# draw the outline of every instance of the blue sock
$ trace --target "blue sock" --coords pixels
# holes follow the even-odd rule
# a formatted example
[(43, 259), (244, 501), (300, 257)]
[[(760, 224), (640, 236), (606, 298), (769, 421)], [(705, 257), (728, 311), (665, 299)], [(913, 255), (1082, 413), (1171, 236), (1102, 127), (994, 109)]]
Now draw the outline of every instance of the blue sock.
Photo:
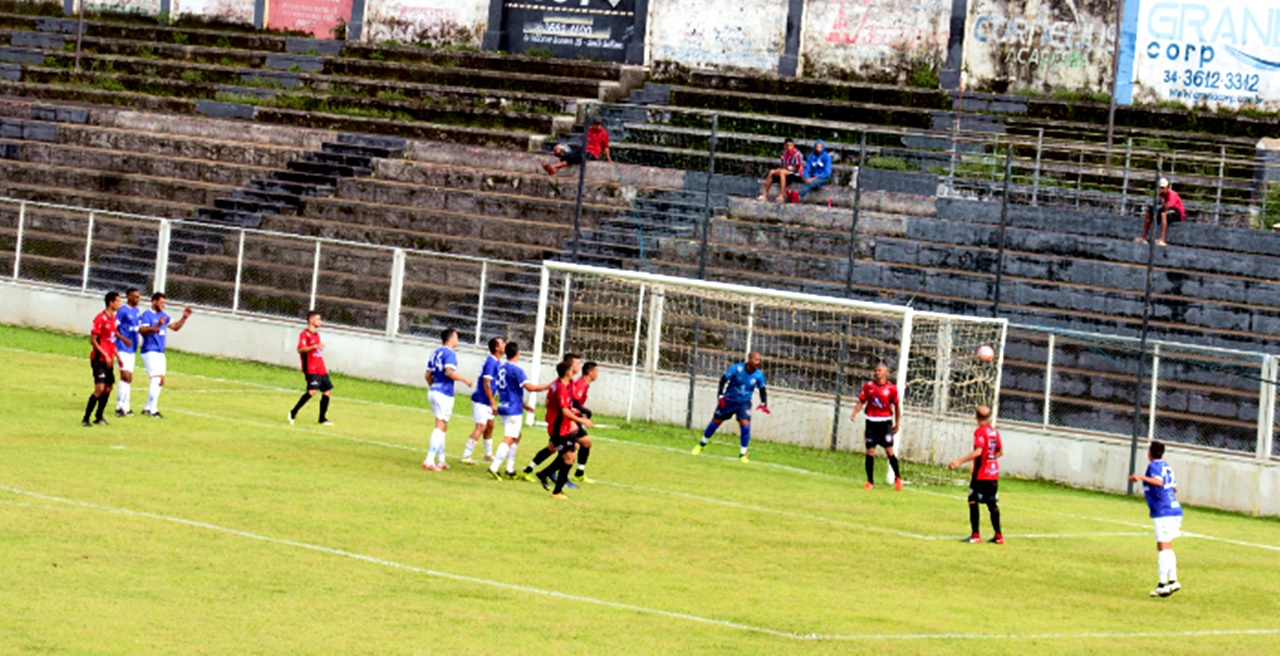
[(705, 446), (717, 430), (719, 426), (713, 422), (708, 424), (708, 425), (704, 432), (704, 435), (700, 443)]
[(743, 452), (747, 449), (750, 441), (750, 437), (751, 429), (749, 424), (740, 427), (741, 434), (740, 437), (740, 445)]

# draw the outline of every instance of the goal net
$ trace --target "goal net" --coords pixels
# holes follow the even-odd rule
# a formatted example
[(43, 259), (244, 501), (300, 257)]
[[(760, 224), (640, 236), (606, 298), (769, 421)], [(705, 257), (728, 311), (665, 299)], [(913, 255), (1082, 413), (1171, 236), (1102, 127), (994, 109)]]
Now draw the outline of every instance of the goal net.
[[(752, 422), (752, 439), (831, 449), (863, 449), (863, 420), (848, 420), (859, 390), (879, 362), (887, 365), (903, 396), (904, 417), (899, 442), (900, 455), (920, 462), (943, 463), (968, 451), (974, 407), (996, 403), (1006, 321), (912, 311), (906, 307), (547, 261), (542, 271), (533, 363), (545, 380), (563, 355), (572, 351), (601, 364), (602, 374), (591, 391), (593, 409), (626, 419), (681, 425), (698, 435), (713, 413), (719, 380), (724, 371), (754, 350), (762, 354), (772, 415), (756, 414)], [(997, 357), (988, 363), (975, 356), (980, 345), (991, 345)], [(725, 439), (737, 433), (738, 426), (730, 420), (717, 433)]]

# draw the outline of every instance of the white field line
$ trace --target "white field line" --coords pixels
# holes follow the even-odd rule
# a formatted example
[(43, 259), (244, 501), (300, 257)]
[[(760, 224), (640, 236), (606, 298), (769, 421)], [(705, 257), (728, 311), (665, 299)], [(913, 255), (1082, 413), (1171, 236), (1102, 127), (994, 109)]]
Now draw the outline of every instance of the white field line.
[[(1002, 503), (1004, 507), (1078, 519), (1094, 521), (1134, 528), (1147, 528), (1149, 524), (1083, 515), (1014, 504)], [(1279, 552), (1280, 546), (1243, 541), (1187, 531), (1182, 531), (1182, 537), (1200, 539)], [(403, 450), (422, 451), (422, 448), (345, 436), (331, 432), (303, 428), (303, 432), (317, 434), (336, 439)], [(840, 480), (848, 480), (842, 477), (792, 466), (754, 460), (750, 465), (768, 467), (790, 472)], [(249, 381), (232, 380), (193, 374), (179, 374), (211, 381), (231, 384), (250, 385), (257, 389), (292, 393), (298, 391)], [(595, 440), (676, 453), (689, 453), (684, 449), (597, 436), (592, 436)], [(234, 421), (267, 428), (285, 428), (281, 426), (237, 418), (220, 416), (189, 411), (172, 411), (178, 413), (225, 421)], [(0, 347), (0, 351), (6, 351), (69, 360), (80, 360), (73, 356), (35, 351), (10, 347)], [(342, 399), (348, 401), (415, 412), (429, 412), (425, 409), (360, 399)], [(963, 500), (963, 496), (943, 493), (910, 485), (906, 490), (913, 492)], [(722, 456), (704, 453), (697, 457), (728, 461), (737, 461), (736, 457)], [(904, 537), (913, 537), (919, 539), (939, 539), (904, 532), (899, 533)], [(761, 509), (766, 512), (786, 512)], [(893, 533), (892, 529), (881, 529), (886, 532)], [(4, 387), (18, 387), (11, 384)]]
[[(150, 519), (218, 532), (258, 541), (312, 551), (438, 578), (511, 591), (663, 617), (799, 641), (845, 641), (998, 640), (1063, 640), (1218, 636), (1271, 635), (1280, 634), (1280, 628), (1158, 632), (1108, 632), (1020, 634), (941, 633), (889, 634), (824, 634), (792, 632), (574, 594), (435, 570), (325, 546), (264, 535), (194, 520), (123, 508), (106, 506), (33, 492), (0, 484), (0, 489), (15, 494), (110, 514)], [(59, 508), (54, 506), (12, 503), (16, 505), (38, 508)]]

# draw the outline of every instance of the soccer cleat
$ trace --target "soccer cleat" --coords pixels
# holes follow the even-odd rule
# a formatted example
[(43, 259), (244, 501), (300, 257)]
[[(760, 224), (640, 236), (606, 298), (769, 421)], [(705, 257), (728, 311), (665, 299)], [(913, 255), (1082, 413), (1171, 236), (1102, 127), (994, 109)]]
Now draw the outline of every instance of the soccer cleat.
[(974, 534), (961, 541), (971, 544), (977, 544), (982, 542), (979, 534)]
[(990, 543), (993, 544), (1004, 545), (1004, 539), (1001, 534), (997, 534), (991, 539)]
[(1167, 585), (1163, 586), (1163, 592), (1158, 596), (1167, 597), (1181, 589), (1180, 583), (1176, 581), (1170, 581)]
[(425, 470), (432, 471), (436, 471), (437, 467), (433, 464), (424, 462), (422, 466)]
[(526, 471), (519, 474), (516, 478), (516, 480), (531, 482), (535, 480), (534, 473), (530, 471)]
[(741, 454), (739, 458), (740, 462), (745, 463), (749, 463), (750, 461), (748, 454)]
[(317, 425), (324, 426), (332, 426), (336, 425), (335, 423), (326, 419), (324, 420), (320, 420)]
[(145, 409), (141, 411), (141, 415), (145, 417), (149, 417), (152, 415), (151, 411)]
[(902, 491), (903, 487), (903, 483), (901, 477), (895, 477), (894, 487), (896, 491)]
[(579, 473), (572, 477), (571, 481), (581, 484), (592, 484), (596, 482), (595, 480), (588, 477), (583, 473)]
[(494, 460), (494, 456), (491, 454), (486, 454), (484, 457), (484, 461), (487, 462), (491, 462)]
[(134, 411), (133, 413), (130, 409), (129, 411), (126, 411), (124, 416), (129, 417), (135, 416), (134, 415)]
[(552, 499), (561, 500), (569, 500), (568, 496), (562, 492), (560, 493), (553, 493), (551, 496)]
[(87, 420), (83, 420), (82, 423), (82, 427), (92, 428), (90, 427), (94, 426)]
[(499, 473), (492, 470), (486, 470), (486, 473), (491, 479), (500, 481), (503, 479)]
[[(294, 414), (292, 412), (288, 413), (288, 421), (290, 425), (294, 425), (295, 423), (295, 418)], [(145, 410), (144, 413), (145, 415)]]
[(521, 475), (514, 472), (505, 472), (504, 476), (507, 480), (516, 481), (521, 479)]
[(1168, 584), (1162, 583), (1157, 585), (1157, 587), (1150, 592), (1148, 596), (1155, 597), (1163, 597), (1168, 596), (1167, 590)]
[(158, 411), (152, 411), (149, 416), (156, 419), (164, 419), (164, 416)]
[(461, 464), (473, 465), (477, 464), (476, 461), (469, 457), (465, 457), (460, 459)]
[(436, 470), (439, 471), (443, 471), (451, 469), (451, 467), (446, 463), (443, 463), (443, 462), (436, 466)]
[(867, 482), (864, 487), (864, 490), (871, 490), (874, 488), (874, 484), (870, 482)]
[(703, 451), (704, 445), (698, 444), (691, 450), (691, 454), (695, 456), (699, 455)]
[(99, 417), (94, 420), (92, 424), (99, 426), (107, 426), (110, 424), (103, 418)]
[(123, 409), (117, 408), (115, 411), (115, 416), (118, 418), (122, 418), (126, 416), (126, 415)]
[(552, 488), (551, 484), (550, 477), (539, 472), (536, 475), (537, 480), (539, 481), (542, 487), (546, 490), (550, 491)]

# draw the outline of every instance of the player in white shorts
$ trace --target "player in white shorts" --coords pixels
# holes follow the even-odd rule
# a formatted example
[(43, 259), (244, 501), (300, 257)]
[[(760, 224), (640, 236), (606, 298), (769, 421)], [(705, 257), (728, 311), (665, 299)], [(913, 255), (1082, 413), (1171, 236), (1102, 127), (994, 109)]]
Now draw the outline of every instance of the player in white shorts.
[(151, 308), (143, 312), (139, 318), (139, 333), (142, 341), (139, 351), (148, 375), (149, 397), (141, 414), (154, 418), (163, 418), (158, 409), (158, 400), (164, 385), (167, 368), (167, 359), (165, 353), (167, 332), (171, 330), (176, 332), (181, 330), (192, 313), (191, 308), (185, 308), (181, 319), (175, 322), (163, 311), (168, 300), (162, 292), (155, 292), (152, 296)]
[(117, 326), (116, 350), (119, 360), (120, 380), (116, 387), (117, 401), (115, 417), (133, 416), (130, 406), (132, 375), (135, 365), (136, 352), (140, 346), (139, 323), (140, 311), (138, 307), (140, 300), (140, 291), (136, 288), (128, 288), (125, 294), (126, 303), (116, 312)]
[(460, 461), (466, 464), (475, 464), (471, 457), (478, 441), (483, 437), (485, 457), (487, 461), (493, 461), (493, 450), (492, 435), (494, 428), (494, 420), (498, 406), (498, 395), (494, 388), (498, 371), (502, 365), (501, 358), (505, 348), (505, 340), (500, 337), (494, 337), (488, 341), (489, 354), (484, 363), (474, 391), (471, 397), (475, 427), (467, 442)]
[(1148, 454), (1150, 463), (1144, 474), (1134, 474), (1129, 477), (1129, 482), (1142, 482), (1145, 496), (1153, 523), (1157, 546), (1159, 584), (1149, 595), (1155, 597), (1168, 597), (1182, 588), (1177, 579), (1177, 560), (1172, 547), (1172, 540), (1180, 536), (1183, 511), (1176, 497), (1177, 486), (1173, 471), (1169, 464), (1162, 460), (1165, 450), (1165, 444), (1154, 440), (1150, 443)]
[(428, 360), (424, 377), (429, 387), (428, 397), (435, 419), (435, 427), (431, 435), (428, 453), (423, 463), (423, 468), (432, 471), (449, 470), (445, 455), (445, 441), (449, 420), (453, 412), (454, 400), (454, 382), (460, 382), (469, 387), (473, 386), (469, 380), (457, 373), (457, 360), (455, 351), (458, 341), (457, 331), (449, 327), (441, 332), (442, 346), (436, 349)]
[(539, 392), (549, 389), (549, 385), (537, 385), (527, 379), (525, 372), (518, 364), (519, 356), (518, 343), (510, 342), (505, 347), (506, 362), (499, 368), (495, 387), (499, 401), (498, 415), (503, 425), (504, 440), (497, 448), (494, 459), (490, 466), (488, 473), (491, 478), (500, 479), (499, 468), (505, 460), (508, 478), (515, 478), (515, 461), (521, 433), (524, 410), (534, 410), (524, 402), (524, 391)]

